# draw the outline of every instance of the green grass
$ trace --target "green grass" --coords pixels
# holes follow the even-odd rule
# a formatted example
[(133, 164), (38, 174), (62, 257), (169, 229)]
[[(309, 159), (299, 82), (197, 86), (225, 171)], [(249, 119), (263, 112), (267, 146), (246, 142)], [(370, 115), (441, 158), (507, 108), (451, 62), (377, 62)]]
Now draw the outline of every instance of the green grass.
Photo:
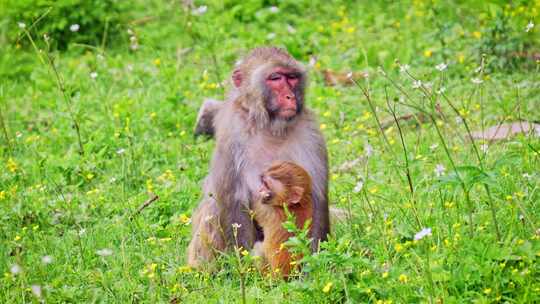
[[(338, 1), (279, 1), (277, 14), (257, 1), (247, 1), (244, 5), (211, 0), (206, 13), (197, 17), (184, 11), (178, 1), (135, 1), (129, 12), (130, 23), (106, 47), (69, 44), (66, 51), (48, 51), (44, 39), (30, 30), (39, 54), (24, 35), (20, 41), (0, 30), (0, 148), (0, 302), (171, 302), (241, 302), (239, 268), (246, 282), (246, 300), (250, 303), (403, 303), (426, 302), (447, 303), (540, 302), (540, 139), (524, 136), (489, 144), (469, 141), (466, 126), (473, 130), (519, 119), (540, 122), (540, 65), (532, 59), (513, 60), (512, 51), (539, 52), (539, 26), (525, 33), (527, 22), (539, 23), (540, 1), (505, 6), (494, 2), (477, 4), (418, 1), (368, 1), (356, 4)], [(313, 56), (319, 60), (311, 67), (307, 103), (318, 114), (328, 146), (331, 171), (330, 202), (353, 213), (353, 217), (332, 227), (333, 234), (320, 253), (305, 258), (303, 278), (287, 282), (270, 279), (254, 270), (250, 258), (222, 257), (216, 273), (197, 272), (185, 267), (185, 251), (190, 238), (189, 218), (201, 195), (201, 182), (207, 172), (214, 142), (192, 136), (197, 111), (204, 97), (224, 98), (223, 86), (237, 57), (262, 43), (283, 46), (306, 65)], [(395, 123), (381, 134), (363, 89), (368, 91), (378, 118), (387, 122), (394, 107), (398, 116), (422, 111), (435, 119), (418, 125), (400, 122), (404, 145)], [(359, 81), (360, 87), (325, 86), (321, 70), (369, 72), (369, 79)], [(160, 198), (135, 216), (136, 210), (148, 197), (150, 191)], [(67, 94), (65, 99), (47, 57), (51, 56)], [(136, 33), (139, 49), (131, 51), (127, 27)], [(504, 33), (493, 34), (503, 15), (510, 19)], [(414, 235), (426, 226), (432, 229), (431, 235), (414, 242)], [(413, 89), (412, 76), (433, 87)], [(5, 15), (0, 24), (15, 28), (17, 20)], [(444, 117), (434, 115), (434, 103), (440, 103)], [(448, 69), (440, 73), (434, 66), (446, 61)], [(75, 123), (79, 126), (84, 155), (80, 150)], [(446, 169), (440, 178), (434, 171), (438, 164)], [(41, 299), (31, 291), (34, 284), (41, 288)], [(360, 158), (353, 167), (343, 170), (342, 165)], [(410, 65), (409, 75), (399, 69), (404, 63)], [(354, 190), (360, 180), (364, 182), (360, 192)], [(53, 257), (51, 263), (43, 263), (43, 256)], [(444, 96), (434, 92), (445, 86)], [(374, 152), (365, 158), (370, 145)]]

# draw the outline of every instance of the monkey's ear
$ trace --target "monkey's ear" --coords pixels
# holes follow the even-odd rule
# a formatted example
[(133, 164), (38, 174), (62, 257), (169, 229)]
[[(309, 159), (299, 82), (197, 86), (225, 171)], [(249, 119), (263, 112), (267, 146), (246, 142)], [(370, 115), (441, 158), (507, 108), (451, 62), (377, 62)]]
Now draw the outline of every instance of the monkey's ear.
[(242, 80), (242, 74), (240, 70), (236, 69), (233, 73), (232, 75), (232, 79), (235, 86), (235, 87), (239, 88), (241, 86), (243, 78)]
[(289, 197), (289, 199), (288, 200), (290, 204), (295, 204), (299, 203), (304, 193), (304, 189), (302, 187), (296, 186), (292, 186), (290, 190)]

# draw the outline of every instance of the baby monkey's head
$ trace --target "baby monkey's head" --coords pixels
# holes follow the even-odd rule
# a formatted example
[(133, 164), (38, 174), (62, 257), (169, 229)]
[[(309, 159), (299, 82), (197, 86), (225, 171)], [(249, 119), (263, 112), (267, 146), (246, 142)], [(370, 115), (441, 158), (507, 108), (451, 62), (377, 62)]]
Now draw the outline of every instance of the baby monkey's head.
[(284, 161), (276, 161), (260, 176), (261, 180), (261, 186), (259, 190), (259, 194), (262, 198), (262, 202), (269, 205), (283, 207), (283, 205), (292, 206), (301, 203), (304, 198), (311, 198), (311, 179), (308, 173), (300, 166), (290, 162)]

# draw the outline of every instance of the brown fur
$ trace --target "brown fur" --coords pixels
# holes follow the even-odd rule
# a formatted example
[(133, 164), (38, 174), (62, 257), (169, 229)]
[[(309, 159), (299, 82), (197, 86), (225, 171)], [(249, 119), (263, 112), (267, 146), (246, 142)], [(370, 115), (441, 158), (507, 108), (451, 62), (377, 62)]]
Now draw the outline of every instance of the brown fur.
[[(327, 196), (328, 180), (327, 153), (325, 142), (317, 123), (310, 111), (301, 107), (296, 116), (290, 120), (272, 119), (267, 110), (270, 94), (265, 90), (264, 79), (274, 67), (287, 67), (302, 73), (300, 84), (295, 92), (298, 102), (303, 102), (306, 77), (303, 67), (282, 49), (270, 47), (256, 49), (236, 66), (233, 78), (240, 76), (242, 85), (231, 88), (228, 99), (215, 114), (214, 121), (216, 144), (209, 172), (203, 187), (204, 196), (193, 218), (193, 237), (188, 250), (188, 263), (193, 266), (209, 261), (214, 257), (210, 252), (223, 251), (234, 245), (241, 246), (246, 249), (251, 249), (255, 241), (261, 238), (249, 213), (249, 209), (254, 200), (253, 196), (259, 185), (259, 175), (276, 159), (291, 161), (303, 167), (312, 178), (313, 224), (312, 231), (314, 240), (312, 249), (317, 250), (319, 240), (325, 240), (330, 228), (329, 224)], [(241, 224), (236, 240), (232, 232), (232, 223)], [(200, 220), (209, 217), (215, 217), (219, 222), (210, 224)]]
[[(253, 208), (255, 218), (263, 229), (264, 235), (262, 246), (263, 255), (274, 273), (278, 273), (287, 278), (294, 266), (290, 263), (299, 260), (301, 256), (292, 257), (290, 253), (283, 245), (292, 235), (282, 225), (286, 219), (285, 206), (295, 217), (296, 224), (297, 228), (303, 228), (307, 220), (311, 220), (313, 215), (313, 208), (311, 198), (311, 179), (308, 173), (301, 167), (289, 162), (276, 162), (263, 174), (275, 180), (283, 185), (282, 189), (270, 186), (274, 196), (266, 203), (262, 197), (255, 202)], [(301, 197), (298, 202), (291, 202), (291, 192), (293, 187), (299, 187), (304, 190)]]

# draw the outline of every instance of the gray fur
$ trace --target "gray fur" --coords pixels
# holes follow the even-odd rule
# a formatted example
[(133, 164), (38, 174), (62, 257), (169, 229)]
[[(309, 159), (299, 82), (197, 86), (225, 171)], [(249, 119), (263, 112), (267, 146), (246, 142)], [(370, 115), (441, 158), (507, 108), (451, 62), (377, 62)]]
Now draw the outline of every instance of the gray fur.
[[(204, 188), (204, 196), (193, 218), (193, 236), (188, 253), (188, 262), (195, 267), (202, 261), (208, 261), (213, 257), (203, 253), (215, 250), (221, 251), (235, 244), (251, 250), (256, 239), (256, 230), (249, 209), (253, 196), (260, 186), (260, 174), (275, 160), (291, 161), (300, 165), (311, 175), (313, 183), (313, 205), (314, 213), (312, 231), (313, 238), (312, 249), (317, 250), (319, 240), (325, 240), (330, 229), (328, 206), (328, 172), (326, 144), (312, 113), (303, 106), (297, 116), (290, 120), (270, 119), (265, 104), (265, 93), (259, 88), (264, 87), (257, 78), (267, 74), (272, 67), (279, 66), (291, 67), (303, 73), (299, 90), (303, 102), (304, 85), (306, 81), (304, 70), (295, 60), (282, 50), (274, 48), (262, 48), (253, 50), (252, 54), (243, 59), (237, 68), (245, 73), (242, 87), (233, 90), (229, 101), (221, 104), (213, 119), (216, 141), (210, 172), (205, 181)], [(201, 230), (201, 213), (212, 212), (219, 220), (219, 225), (207, 225)], [(205, 244), (200, 236), (206, 234), (213, 235), (214, 244)], [(241, 225), (235, 240), (232, 227), (233, 222)], [(253, 67), (257, 67), (257, 77), (252, 77)], [(222, 231), (221, 238), (214, 231)]]

